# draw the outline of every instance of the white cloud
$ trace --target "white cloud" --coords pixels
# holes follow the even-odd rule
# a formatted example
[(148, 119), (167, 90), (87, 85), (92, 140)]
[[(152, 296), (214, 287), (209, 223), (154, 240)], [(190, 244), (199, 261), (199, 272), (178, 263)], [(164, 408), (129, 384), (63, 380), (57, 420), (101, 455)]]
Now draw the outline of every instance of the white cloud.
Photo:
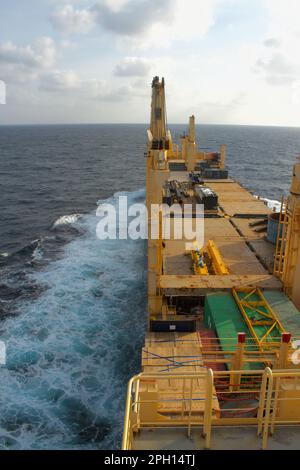
[(70, 34), (87, 33), (94, 27), (96, 15), (95, 12), (89, 9), (78, 9), (74, 8), (72, 4), (68, 4), (59, 9), (55, 10), (53, 14), (51, 15), (50, 20), (54, 28), (61, 33), (66, 35)]
[(50, 18), (53, 27), (62, 34), (69, 34), (88, 33), (96, 24), (100, 25), (103, 30), (119, 35), (131, 36), (145, 32), (155, 23), (164, 23), (171, 12), (171, 0), (103, 0), (95, 3), (91, 6), (84, 8), (76, 8), (70, 3), (56, 9)]
[(266, 60), (259, 59), (256, 64), (257, 71), (262, 72), (265, 76), (268, 82), (272, 85), (283, 85), (291, 83), (294, 81), (294, 77), (295, 69), (292, 63), (288, 62), (284, 55), (278, 52), (277, 52), (272, 55), (270, 59)]
[(76, 43), (71, 41), (67, 39), (62, 39), (59, 44), (62, 49), (72, 49), (77, 48), (77, 44)]
[[(77, 104), (81, 103), (84, 105), (89, 102), (108, 102), (119, 103), (124, 101), (129, 102), (137, 98), (148, 96), (148, 87), (143, 83), (136, 81), (127, 85), (117, 86), (109, 81), (91, 78), (84, 78), (72, 70), (56, 70), (41, 74), (36, 82), (40, 91), (45, 92), (48, 100), (56, 99), (56, 97), (63, 98), (63, 103), (69, 103)], [(51, 92), (51, 99), (48, 97)]]
[(276, 48), (280, 47), (280, 40), (275, 38), (268, 38), (264, 40), (264, 46), (272, 48)]
[(96, 3), (92, 9), (95, 13), (97, 17), (97, 21), (102, 28), (117, 35), (130, 36), (135, 36), (147, 32), (152, 25), (157, 24), (166, 23), (172, 14), (172, 0), (130, 0), (117, 9), (113, 9), (110, 4), (106, 2)]
[(290, 34), (299, 31), (299, 14), (300, 6), (298, 0), (264, 0), (265, 5), (269, 18), (269, 29), (273, 30), (273, 32), (282, 33), (286, 33)]
[(6, 104), (6, 85), (4, 81), (0, 80), (0, 105)]
[(121, 62), (117, 64), (114, 70), (114, 75), (121, 77), (143, 77), (148, 75), (150, 71), (150, 66), (149, 62), (145, 59), (137, 57), (125, 57)]
[(210, 29), (214, 25), (216, 11), (219, 1), (217, 0), (190, 0), (188, 1), (176, 0), (172, 2), (173, 17), (169, 18), (166, 24), (158, 29), (155, 28), (152, 32), (152, 38), (154, 41), (155, 35), (160, 35), (161, 43), (162, 47), (164, 41), (167, 43), (174, 41), (180, 40), (188, 42), (194, 39), (203, 37)]
[(72, 4), (64, 5), (56, 10), (51, 16), (51, 21), (54, 28), (63, 34), (87, 33), (91, 31), (96, 24), (100, 27), (102, 31), (120, 37), (131, 38), (131, 45), (146, 47), (156, 46), (161, 48), (169, 45), (174, 41), (189, 41), (195, 38), (204, 36), (214, 23), (216, 7), (222, 0), (103, 0), (94, 3), (91, 7), (75, 8)]
[[(123, 0), (48, 0), (52, 8), (51, 23), (62, 35), (54, 42), (49, 38), (22, 45), (12, 42), (0, 44), (0, 79), (7, 81), (9, 101), (33, 104), (27, 111), (38, 114), (41, 105), (41, 119), (50, 115), (64, 121), (148, 121), (150, 98), (149, 73), (165, 75), (167, 86), (168, 114), (171, 122), (181, 122), (191, 113), (196, 113), (199, 122), (279, 124), (299, 124), (299, 96), (300, 62), (297, 54), (300, 47), (300, 2), (296, 0), (256, 0), (254, 9), (250, 0)], [(80, 41), (67, 35), (82, 34)]]
[[(128, 2), (128, 0), (103, 0), (103, 3), (110, 9), (115, 12), (122, 10), (122, 9)], [(165, 0), (161, 0), (163, 1)]]
[(55, 64), (57, 56), (57, 51), (54, 41), (48, 37), (42, 37), (33, 41), (32, 44), (24, 45), (17, 45), (11, 42), (0, 43), (0, 67), (1, 79), (4, 79), (7, 83), (8, 93), (10, 90), (12, 84), (20, 84), (25, 85), (32, 81), (36, 80), (41, 72), (52, 69)]
[(67, 71), (61, 71), (57, 70), (47, 74), (40, 76), (40, 87), (45, 90), (50, 91), (63, 91), (74, 90), (79, 89), (81, 85), (81, 81), (79, 77), (75, 72), (71, 70)]
[[(110, 102), (118, 104), (122, 103), (122, 104), (126, 103), (126, 106), (131, 103), (141, 98), (144, 99), (149, 97), (149, 91), (146, 83), (142, 88), (141, 83), (137, 82), (127, 84), (119, 87), (113, 87), (108, 84), (100, 89), (97, 96), (97, 100), (105, 102)], [(120, 118), (120, 116), (118, 115), (113, 119)]]
[(54, 41), (48, 37), (41, 37), (34, 41), (32, 45), (22, 46), (18, 46), (11, 42), (0, 44), (0, 63), (5, 64), (15, 64), (22, 65), (27, 67), (46, 68), (53, 66), (56, 58), (56, 50)]
[(268, 16), (267, 33), (267, 37), (272, 38), (278, 41), (287, 58), (295, 56), (295, 51), (300, 45), (300, 27), (299, 23), (300, 11), (300, 4), (299, 0), (264, 0), (264, 2)]
[(257, 58), (254, 70), (264, 76), (266, 81), (270, 85), (280, 86), (283, 85), (290, 85), (290, 91), (292, 94), (292, 88), (295, 81), (299, 80), (300, 76), (300, 67), (299, 54), (294, 52), (299, 51), (300, 45), (300, 28), (299, 24), (300, 10), (300, 4), (298, 0), (264, 0), (264, 4), (266, 8), (267, 16), (266, 32), (262, 47), (257, 47)]

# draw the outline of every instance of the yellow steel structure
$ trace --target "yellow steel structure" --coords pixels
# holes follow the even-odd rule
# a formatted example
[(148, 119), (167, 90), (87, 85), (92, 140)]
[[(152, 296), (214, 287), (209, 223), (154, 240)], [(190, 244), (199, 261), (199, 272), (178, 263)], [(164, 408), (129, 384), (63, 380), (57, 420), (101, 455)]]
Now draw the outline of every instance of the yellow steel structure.
[[(165, 94), (164, 80), (159, 81), (158, 77), (154, 77), (152, 84), (152, 92), (151, 113), (150, 128), (148, 131), (148, 145), (146, 171), (146, 201), (148, 212), (148, 233), (151, 234), (151, 227), (154, 222), (160, 226), (161, 225), (160, 214), (155, 215), (157, 220), (153, 221), (151, 217), (151, 204), (162, 204), (162, 189), (165, 181), (169, 178), (168, 157), (168, 153), (172, 152), (171, 135), (167, 128)], [(148, 304), (149, 318), (152, 318), (161, 313), (163, 303), (158, 281), (162, 270), (161, 253), (162, 237), (154, 238), (150, 235), (148, 238)]]
[[(265, 348), (274, 347), (274, 337), (270, 336), (275, 329), (281, 333), (285, 332), (284, 328), (265, 298), (261, 290), (256, 287), (250, 287), (246, 288), (233, 288), (232, 292), (240, 311), (253, 337), (258, 345), (261, 349)], [(255, 328), (260, 326), (267, 327), (263, 335), (259, 337)], [(250, 298), (254, 296), (260, 300), (254, 300)], [(242, 298), (239, 294), (245, 294)], [(279, 347), (278, 346), (275, 342), (275, 347)]]
[(212, 262), (214, 273), (218, 275), (229, 275), (229, 271), (223, 260), (223, 259), (215, 243), (211, 240), (209, 240), (207, 246), (207, 251), (210, 258)]
[(198, 275), (210, 275), (207, 265), (206, 260), (206, 256), (209, 258), (213, 272), (210, 274), (217, 275), (229, 275), (229, 271), (223, 260), (223, 259), (215, 243), (211, 240), (209, 240), (205, 249), (200, 249), (197, 243), (194, 243), (194, 248), (191, 252), (191, 257), (192, 255), (194, 273)]

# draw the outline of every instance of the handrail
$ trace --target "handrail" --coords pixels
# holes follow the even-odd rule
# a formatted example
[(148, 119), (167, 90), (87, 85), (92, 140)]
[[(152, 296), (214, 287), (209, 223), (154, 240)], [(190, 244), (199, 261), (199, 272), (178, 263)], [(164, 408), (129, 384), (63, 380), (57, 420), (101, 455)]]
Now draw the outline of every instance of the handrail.
[[(263, 434), (262, 449), (264, 450), (267, 448), (269, 432), (269, 428), (271, 425), (271, 434), (274, 434), (276, 419), (277, 407), (279, 399), (279, 387), (281, 379), (285, 378), (289, 379), (293, 377), (300, 377), (300, 370), (294, 370), (280, 369), (272, 370), (268, 367), (264, 370), (263, 381), (263, 385), (261, 393), (261, 402), (260, 417), (259, 430), (261, 433), (263, 425)], [(264, 422), (263, 423), (262, 416), (265, 410)], [(300, 400), (300, 395), (299, 398), (292, 398), (292, 400)], [(290, 423), (295, 422), (290, 420)]]
[(262, 448), (263, 450), (267, 448), (268, 437), (269, 427), (269, 423), (271, 410), (271, 406), (273, 390), (273, 376), (272, 371), (271, 369), (267, 367), (264, 372), (264, 377), (265, 375), (267, 379), (266, 381), (267, 393), (265, 411), (265, 415), (264, 428), (263, 435)]
[(128, 439), (129, 441), (129, 434), (131, 431), (130, 424), (132, 400), (132, 395), (133, 385), (139, 378), (142, 374), (143, 373), (140, 373), (130, 379), (128, 384), (127, 391), (126, 405), (125, 412), (124, 423), (124, 427), (122, 439), (122, 450), (128, 450), (130, 449)]
[[(206, 369), (204, 373), (186, 373), (182, 374), (158, 373), (141, 373), (131, 378), (128, 384), (127, 390), (126, 403), (124, 422), (124, 426), (122, 440), (122, 450), (129, 450), (131, 446), (130, 438), (132, 430), (131, 421), (132, 410), (133, 400), (132, 402), (133, 388), (134, 384), (137, 383), (142, 379), (147, 380), (155, 378), (156, 379), (183, 379), (181, 380), (190, 379), (194, 379), (203, 378), (207, 377)], [(189, 418), (188, 431), (190, 433), (190, 420)], [(189, 412), (189, 417), (191, 417), (191, 408)], [(212, 376), (212, 382), (213, 380), (213, 374)]]
[[(275, 424), (281, 425), (286, 424), (300, 424), (299, 412), (296, 417), (292, 417), (278, 414), (278, 403), (282, 400), (284, 404), (288, 400), (300, 400), (300, 390), (298, 396), (287, 397), (281, 395), (280, 383), (281, 379), (295, 379), (297, 385), (300, 374), (300, 369), (278, 369), (272, 370), (269, 366), (262, 370), (242, 370), (214, 371), (210, 369), (204, 369), (197, 372), (175, 373), (166, 372), (160, 373), (141, 373), (131, 378), (128, 385), (124, 423), (124, 431), (122, 441), (122, 450), (132, 449), (133, 441), (133, 432), (144, 427), (148, 428), (171, 427), (187, 427), (187, 432), (190, 437), (192, 426), (196, 427), (203, 426), (203, 431), (202, 435), (205, 440), (205, 448), (210, 449), (212, 426), (251, 425), (257, 425), (257, 435), (262, 437), (261, 449), (266, 449), (268, 444), (269, 429), (273, 435)], [(175, 390), (177, 396), (170, 395), (166, 399), (146, 396), (141, 399), (140, 393), (146, 389), (142, 388), (142, 383), (153, 382), (153, 378), (158, 385), (160, 380), (184, 380), (184, 386)], [(170, 421), (164, 421), (154, 415), (146, 418), (140, 413), (143, 406), (147, 407), (159, 402), (172, 404), (182, 402), (182, 414)], [(232, 374), (241, 375), (244, 380), (232, 397), (232, 392), (226, 378), (231, 378)], [(222, 403), (234, 400), (231, 405), (221, 409), (221, 415), (212, 412), (217, 409), (213, 403)], [(204, 388), (199, 391), (193, 384), (196, 379), (205, 379)], [(197, 405), (201, 401), (205, 407), (201, 408), (203, 415), (199, 415), (198, 407), (192, 409), (193, 403)], [(251, 403), (252, 397), (259, 400), (258, 406)], [(185, 386), (185, 381), (191, 381), (190, 388)], [(240, 402), (234, 403), (238, 395)], [(178, 393), (183, 395), (178, 397)]]
[(204, 415), (204, 419), (203, 436), (205, 439), (205, 449), (210, 449), (211, 433), (212, 410), (213, 398), (214, 373), (212, 369), (208, 369), (207, 372), (207, 380), (206, 399), (206, 403)]

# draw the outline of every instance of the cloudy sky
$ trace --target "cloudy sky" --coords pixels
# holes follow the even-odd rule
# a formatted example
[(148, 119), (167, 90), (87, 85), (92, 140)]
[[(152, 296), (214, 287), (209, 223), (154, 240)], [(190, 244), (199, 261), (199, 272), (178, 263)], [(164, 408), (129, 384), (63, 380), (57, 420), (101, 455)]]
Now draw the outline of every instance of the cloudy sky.
[(190, 113), (194, 113), (199, 123), (246, 124), (300, 126), (300, 0), (0, 0), (0, 80), (6, 83), (7, 105), (0, 105), (0, 124), (31, 123), (90, 123), (149, 122), (150, 79), (156, 74), (166, 78), (169, 122), (182, 124)]

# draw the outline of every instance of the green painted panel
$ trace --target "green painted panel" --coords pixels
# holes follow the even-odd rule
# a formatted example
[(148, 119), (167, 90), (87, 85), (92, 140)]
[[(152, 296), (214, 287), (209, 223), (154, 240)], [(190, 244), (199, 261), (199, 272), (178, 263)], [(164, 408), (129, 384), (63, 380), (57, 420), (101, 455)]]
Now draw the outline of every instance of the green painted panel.
[[(244, 320), (234, 299), (230, 293), (219, 293), (215, 294), (207, 294), (205, 301), (205, 326), (214, 329), (219, 339), (220, 344), (223, 350), (227, 349), (228, 350), (234, 351), (236, 348), (237, 337), (238, 333), (242, 332), (246, 333), (246, 338), (252, 338), (251, 334)], [(249, 364), (245, 365), (245, 369), (249, 369), (253, 370), (263, 368), (263, 364)]]

